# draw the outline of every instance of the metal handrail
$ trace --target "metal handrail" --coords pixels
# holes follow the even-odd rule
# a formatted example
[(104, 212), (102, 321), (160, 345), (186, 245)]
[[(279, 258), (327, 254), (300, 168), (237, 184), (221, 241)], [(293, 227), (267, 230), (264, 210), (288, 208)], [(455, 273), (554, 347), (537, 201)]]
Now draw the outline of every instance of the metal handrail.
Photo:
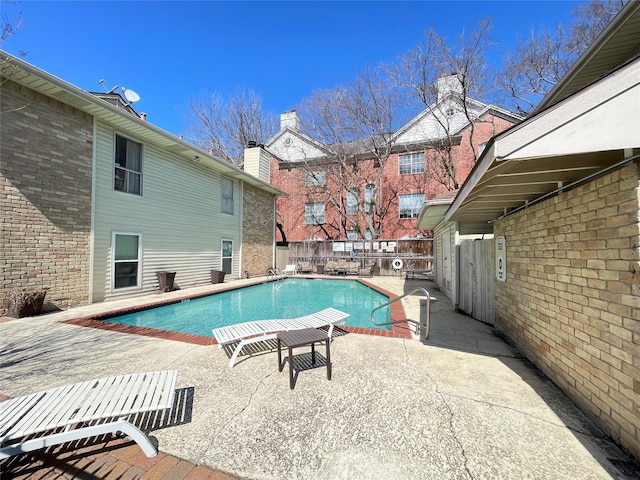
[(428, 291), (422, 287), (418, 287), (410, 292), (397, 297), (385, 303), (374, 308), (371, 312), (371, 320), (374, 325), (379, 326), (392, 325), (394, 324), (408, 322), (416, 325), (416, 333), (419, 334), (420, 322), (410, 319), (398, 320), (380, 323), (375, 321), (374, 315), (376, 311), (404, 298), (417, 292), (423, 292), (427, 297), (427, 307), (423, 340), (428, 340), (430, 324), (430, 305), (431, 297)]
[(284, 275), (276, 268), (272, 268), (267, 271), (267, 279), (271, 279), (269, 278), (274, 277), (278, 280), (284, 279)]

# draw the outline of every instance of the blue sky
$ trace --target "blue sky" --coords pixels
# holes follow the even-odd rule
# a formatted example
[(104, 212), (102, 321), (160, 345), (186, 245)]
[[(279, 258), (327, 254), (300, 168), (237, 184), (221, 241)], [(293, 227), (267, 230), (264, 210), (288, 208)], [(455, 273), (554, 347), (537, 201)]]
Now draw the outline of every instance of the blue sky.
[(495, 55), (512, 47), (518, 38), (543, 25), (553, 29), (558, 22), (569, 24), (571, 11), (581, 2), (576, 0), (484, 1), (424, 1), (367, 1), (298, 2), (198, 1), (194, 2), (150, 1), (22, 1), (2, 6), (11, 18), (21, 12), (23, 25), (1, 48), (15, 55), (26, 54), (25, 61), (87, 91), (103, 91), (99, 81), (104, 78), (106, 87), (123, 86), (138, 93), (141, 98), (134, 106), (138, 112), (146, 112), (150, 122), (176, 135), (186, 131), (185, 111), (189, 98), (205, 92), (215, 92), (227, 97), (238, 87), (248, 87), (262, 95), (264, 109), (277, 115), (294, 108), (315, 89), (331, 88), (354, 78), (358, 69), (392, 61), (422, 40), (426, 28), (434, 27), (440, 35), (451, 38), (474, 28), (479, 19), (493, 15), (493, 38), (500, 43)]

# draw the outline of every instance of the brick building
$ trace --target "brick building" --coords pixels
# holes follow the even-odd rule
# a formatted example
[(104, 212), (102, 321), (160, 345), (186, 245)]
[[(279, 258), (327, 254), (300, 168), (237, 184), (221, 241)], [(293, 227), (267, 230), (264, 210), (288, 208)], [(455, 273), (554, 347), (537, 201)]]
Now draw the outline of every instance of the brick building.
[[(271, 180), (273, 185), (289, 195), (278, 199), (277, 208), (283, 219), (283, 227), (287, 241), (320, 240), (357, 240), (419, 238), (429, 233), (417, 229), (415, 220), (425, 200), (458, 188), (473, 167), (475, 159), (489, 138), (520, 121), (520, 117), (503, 109), (467, 98), (466, 106), (476, 120), (471, 125), (457, 100), (461, 91), (456, 76), (440, 79), (437, 102), (387, 138), (372, 138), (340, 145), (324, 145), (300, 131), (300, 119), (295, 111), (281, 114), (281, 128), (265, 146), (273, 154)], [(448, 173), (439, 168), (445, 155), (453, 166)], [(376, 151), (386, 149), (386, 153), (375, 157), (365, 152), (373, 150), (375, 142)]]
[(224, 271), (230, 277), (242, 277), (245, 271), (262, 273), (275, 263), (275, 197), (282, 193), (268, 184), (268, 157), (264, 168), (255, 162), (248, 162), (253, 170), (251, 175), (146, 122), (118, 95), (88, 93), (4, 52), (1, 67), (0, 175), (2, 231), (0, 301), (14, 288), (47, 288), (47, 308), (60, 308), (149, 293), (158, 290), (158, 271), (176, 272), (175, 286), (185, 287), (211, 283), (211, 270)]
[[(629, 2), (536, 109), (533, 115), (519, 125), (493, 138), (447, 211), (443, 213), (441, 225), (491, 225), (495, 239), (495, 274), (493, 278), (496, 326), (614, 440), (640, 460), (640, 55), (640, 2)], [(458, 283), (464, 283), (472, 270), (460, 264)], [(436, 250), (443, 245), (436, 241)]]

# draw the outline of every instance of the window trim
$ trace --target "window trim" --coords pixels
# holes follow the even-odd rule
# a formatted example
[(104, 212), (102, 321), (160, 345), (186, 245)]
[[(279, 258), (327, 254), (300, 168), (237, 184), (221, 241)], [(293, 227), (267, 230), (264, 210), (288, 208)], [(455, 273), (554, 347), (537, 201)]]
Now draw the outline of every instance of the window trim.
[[(125, 135), (115, 132), (113, 142), (114, 152), (113, 150), (112, 187), (113, 191), (117, 192), (126, 193), (132, 195), (143, 196), (144, 162), (144, 144)], [(117, 147), (118, 137), (119, 137), (127, 142), (131, 142), (140, 146), (140, 170), (138, 171), (125, 167), (119, 165), (116, 160), (117, 152)], [(139, 175), (139, 192), (130, 191), (127, 187), (128, 183), (128, 173), (131, 172)], [(120, 169), (125, 172), (124, 184), (125, 188), (121, 189), (116, 188), (116, 170)]]
[[(112, 231), (111, 248), (111, 277), (110, 284), (112, 292), (121, 292), (125, 291), (138, 290), (142, 288), (142, 233), (125, 231)], [(136, 286), (120, 287), (116, 287), (116, 263), (136, 261), (138, 265), (136, 279)], [(136, 259), (129, 259), (118, 261), (116, 259), (116, 240), (117, 236), (134, 236), (138, 238), (138, 250)]]
[[(309, 202), (305, 204), (305, 225), (323, 225), (326, 221), (325, 217), (326, 215), (326, 206), (324, 202)], [(318, 221), (315, 213), (315, 207), (322, 204), (322, 221)], [(307, 209), (308, 206), (313, 206), (314, 210), (311, 214), (308, 214)], [(309, 223), (309, 215), (311, 215), (314, 221)]]
[(372, 206), (371, 201), (375, 199), (376, 195), (377, 188), (374, 183), (366, 183), (364, 191), (364, 212), (369, 214), (372, 210), (375, 214), (375, 202)]
[[(234, 249), (234, 240), (226, 238), (221, 238), (220, 250), (221, 264), (221, 270), (227, 275), (233, 275), (234, 265), (233, 267)], [(224, 253), (225, 252), (224, 247), (225, 242), (229, 242), (231, 245), (231, 256), (225, 256)], [(230, 260), (230, 271), (227, 273), (224, 267), (224, 263), (225, 259)]]
[(305, 173), (305, 187), (322, 187), (326, 186), (326, 174), (325, 170), (306, 170)]
[[(234, 193), (235, 185), (234, 180), (228, 177), (222, 176), (221, 179), (221, 214), (234, 215), (235, 213), (235, 204)], [(230, 201), (231, 211), (225, 211), (225, 206), (226, 202), (225, 201), (224, 190), (223, 185), (225, 181), (231, 182), (231, 196)], [(227, 197), (227, 203), (229, 200)]]
[[(348, 190), (346, 193), (346, 214), (353, 215), (358, 213), (358, 196), (356, 190)], [(350, 197), (353, 200), (350, 203)]]
[[(398, 194), (399, 219), (404, 220), (409, 220), (417, 218), (424, 202), (424, 193), (413, 193), (409, 194)], [(422, 199), (419, 206), (414, 206), (410, 207), (411, 209), (411, 216), (402, 216), (402, 210), (403, 210), (401, 202), (401, 197), (416, 197), (421, 195)]]
[[(414, 153), (399, 154), (398, 159), (398, 171), (399, 175), (421, 174), (425, 172), (425, 152), (412, 152)], [(404, 158), (409, 158), (410, 160), (408, 165), (402, 165), (401, 162)], [(403, 172), (403, 167), (408, 167), (409, 172)], [(416, 166), (420, 165), (420, 171), (414, 171)], [(417, 161), (417, 157), (421, 156), (421, 161)]]

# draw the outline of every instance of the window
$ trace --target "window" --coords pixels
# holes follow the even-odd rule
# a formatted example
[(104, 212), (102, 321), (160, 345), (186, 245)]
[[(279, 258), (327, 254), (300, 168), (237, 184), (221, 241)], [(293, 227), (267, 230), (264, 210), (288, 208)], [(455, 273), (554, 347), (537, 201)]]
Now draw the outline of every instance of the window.
[(351, 241), (359, 239), (358, 238), (358, 236), (357, 231), (353, 230), (346, 230), (347, 240), (351, 240)]
[(221, 212), (227, 214), (234, 215), (234, 200), (233, 193), (234, 187), (233, 180), (223, 177), (221, 183)]
[(305, 186), (325, 186), (325, 172), (321, 170), (317, 171), (307, 171), (305, 175)]
[(424, 153), (413, 153), (400, 155), (398, 160), (399, 168), (399, 174), (414, 174), (423, 173), (425, 170), (425, 158)]
[(347, 209), (346, 213), (349, 214), (356, 214), (358, 210), (358, 201), (356, 193), (353, 191), (348, 191), (347, 194), (346, 201), (347, 205)]
[(424, 194), (409, 194), (407, 195), (399, 195), (399, 202), (400, 218), (417, 218), (424, 201)]
[(324, 218), (325, 214), (325, 207), (324, 203), (306, 203), (305, 206), (305, 224), (323, 224), (325, 220)]
[(455, 112), (453, 108), (448, 108), (446, 111), (446, 115), (447, 117), (451, 117), (454, 116)]
[(479, 151), (478, 153), (479, 155), (483, 153), (484, 149), (486, 148), (487, 142), (484, 142), (479, 145)]
[(112, 240), (113, 263), (112, 265), (113, 279), (112, 284), (114, 290), (140, 286), (140, 234), (113, 233)]
[(226, 274), (231, 275), (233, 272), (233, 240), (222, 240), (221, 248), (222, 256), (222, 269)]
[(365, 188), (365, 196), (364, 198), (365, 204), (364, 206), (365, 212), (369, 213), (372, 208), (375, 213), (375, 184), (367, 184)]
[(141, 195), (142, 177), (142, 144), (133, 141), (116, 134), (115, 150), (114, 190), (134, 194)]

